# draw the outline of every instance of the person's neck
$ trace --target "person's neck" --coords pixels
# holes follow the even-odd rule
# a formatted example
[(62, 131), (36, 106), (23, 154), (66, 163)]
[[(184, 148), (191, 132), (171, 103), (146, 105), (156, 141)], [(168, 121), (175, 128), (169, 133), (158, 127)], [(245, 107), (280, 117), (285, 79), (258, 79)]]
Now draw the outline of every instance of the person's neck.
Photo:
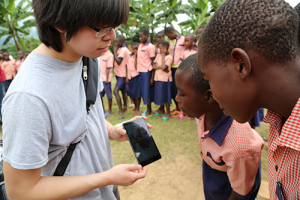
[(190, 51), (194, 49), (194, 48), (193, 44), (192, 46), (188, 47), (188, 51), (189, 49)]
[(209, 112), (205, 113), (205, 131), (210, 130), (214, 127), (216, 123), (220, 120), (223, 115), (223, 109), (222, 111), (217, 103), (215, 103), (215, 104), (211, 110)]
[(260, 107), (263, 107), (276, 112), (283, 116), (286, 120), (289, 117), (292, 111), (300, 96), (300, 58), (296, 59), (296, 60), (291, 62), (286, 65), (282, 66), (278, 65), (274, 66), (268, 66), (268, 70), (265, 71), (268, 73), (261, 74), (261, 81), (258, 83), (260, 88), (258, 93), (262, 94), (260, 99), (261, 105)]
[(74, 53), (74, 51), (69, 50), (66, 48), (64, 46), (62, 52), (58, 52), (51, 47), (50, 46), (48, 47), (44, 44), (42, 43), (41, 45), (37, 47), (34, 51), (35, 53), (45, 55), (62, 61), (71, 63), (76, 62), (80, 59), (81, 59), (82, 55), (80, 55), (76, 53)]

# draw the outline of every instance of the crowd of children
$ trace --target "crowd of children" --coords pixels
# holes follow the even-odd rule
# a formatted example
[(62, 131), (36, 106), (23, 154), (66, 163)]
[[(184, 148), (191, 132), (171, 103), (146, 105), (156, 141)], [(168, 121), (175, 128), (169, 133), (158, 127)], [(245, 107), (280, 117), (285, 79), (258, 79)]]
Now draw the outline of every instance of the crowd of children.
[[(107, 52), (98, 58), (100, 64), (102, 80), (104, 84), (104, 89), (101, 93), (101, 99), (105, 94), (107, 95), (109, 111), (105, 112), (104, 106), (105, 118), (112, 114), (112, 94), (111, 83), (114, 71), (116, 83), (113, 93), (116, 98), (118, 109), (118, 119), (124, 119), (124, 112), (128, 111), (127, 106), (128, 100), (127, 96), (129, 96), (135, 107), (131, 110), (136, 115), (150, 116), (153, 114), (160, 116), (166, 121), (173, 117), (178, 117), (181, 119), (186, 116), (181, 112), (175, 99), (177, 94), (177, 90), (174, 79), (175, 73), (181, 61), (193, 54), (197, 53), (196, 40), (194, 34), (190, 33), (183, 36), (177, 33), (173, 27), (168, 27), (163, 31), (156, 33), (156, 43), (154, 46), (149, 40), (149, 31), (145, 29), (140, 30), (139, 35), (140, 44), (136, 43), (131, 43), (131, 48), (132, 52), (130, 52), (126, 45), (124, 36), (120, 35), (116, 38), (113, 53)], [(140, 108), (141, 98), (147, 107), (146, 111), (140, 112)], [(173, 98), (176, 107), (170, 112), (170, 106)], [(154, 112), (152, 110), (152, 103), (160, 107)], [(170, 43), (164, 40), (166, 35), (170, 39)], [(120, 90), (122, 94), (122, 99), (119, 93)], [(203, 26), (198, 27), (203, 29)]]

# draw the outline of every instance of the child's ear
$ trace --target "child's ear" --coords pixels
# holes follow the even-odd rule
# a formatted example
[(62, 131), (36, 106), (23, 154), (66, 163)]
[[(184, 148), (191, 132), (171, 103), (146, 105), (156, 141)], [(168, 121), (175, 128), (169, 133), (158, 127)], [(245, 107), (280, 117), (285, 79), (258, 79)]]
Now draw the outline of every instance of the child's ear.
[(251, 71), (251, 63), (248, 54), (242, 49), (238, 48), (234, 48), (232, 51), (231, 56), (232, 61), (235, 63), (235, 67), (239, 75), (242, 80), (246, 79), (249, 75)]
[(208, 89), (206, 92), (206, 100), (208, 104), (211, 104), (215, 102), (214, 97), (213, 99), (213, 94), (211, 90), (212, 89)]

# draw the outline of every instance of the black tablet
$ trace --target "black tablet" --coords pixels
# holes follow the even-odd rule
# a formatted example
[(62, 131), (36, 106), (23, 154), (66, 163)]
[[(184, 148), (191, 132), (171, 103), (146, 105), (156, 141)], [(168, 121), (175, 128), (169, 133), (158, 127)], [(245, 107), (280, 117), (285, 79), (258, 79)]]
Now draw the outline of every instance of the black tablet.
[(134, 152), (135, 156), (137, 160), (140, 165), (145, 166), (160, 159), (161, 157), (160, 153), (156, 145), (150, 132), (144, 119), (145, 118), (140, 118), (133, 121), (130, 121), (123, 124), (124, 129), (126, 130), (128, 139)]

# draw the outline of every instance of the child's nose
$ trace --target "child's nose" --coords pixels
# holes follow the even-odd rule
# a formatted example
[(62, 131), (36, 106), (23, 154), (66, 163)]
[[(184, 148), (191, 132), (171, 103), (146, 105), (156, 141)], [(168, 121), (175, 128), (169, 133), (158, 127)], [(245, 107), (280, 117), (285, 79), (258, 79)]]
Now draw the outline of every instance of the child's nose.
[(178, 93), (175, 98), (175, 101), (179, 103), (180, 103), (180, 99)]

